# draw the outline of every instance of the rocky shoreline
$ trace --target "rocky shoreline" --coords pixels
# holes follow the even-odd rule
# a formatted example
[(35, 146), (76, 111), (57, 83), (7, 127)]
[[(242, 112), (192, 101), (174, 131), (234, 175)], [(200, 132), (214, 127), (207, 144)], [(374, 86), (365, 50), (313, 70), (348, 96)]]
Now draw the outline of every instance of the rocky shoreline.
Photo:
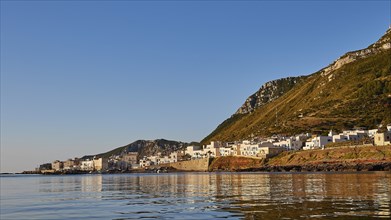
[(283, 166), (273, 165), (266, 165), (259, 168), (252, 168), (236, 170), (242, 172), (247, 172), (251, 171), (253, 172), (257, 171), (264, 172), (346, 172), (369, 171), (391, 171), (391, 162), (376, 162), (374, 163), (321, 163), (317, 164), (295, 165), (287, 165)]
[[(391, 162), (387, 161), (385, 162), (361, 163), (319, 163), (315, 164), (295, 165), (286, 165), (282, 166), (274, 165), (264, 165), (260, 167), (232, 169), (212, 169), (207, 172), (355, 172), (382, 171), (386, 171), (391, 172)], [(87, 174), (118, 174), (141, 173), (162, 173), (185, 172), (192, 172), (188, 171), (179, 170), (172, 168), (165, 167), (161, 169), (152, 169), (138, 170), (122, 172), (60, 172), (48, 173), (28, 172), (26, 171), (21, 174), (31, 174), (54, 175), (64, 175)]]
[[(367, 146), (361, 147), (346, 147), (292, 152), (284, 152), (277, 156), (272, 158), (265, 159), (254, 157), (232, 156), (227, 156), (211, 158), (206, 162), (201, 164), (196, 161), (183, 161), (178, 164), (162, 164), (140, 169), (132, 170), (110, 170), (102, 172), (81, 171), (77, 170), (73, 171), (60, 171), (41, 173), (32, 171), (28, 172), (23, 172), (23, 174), (36, 174), (57, 175), (80, 174), (109, 174), (132, 173), (160, 173), (200, 171), (205, 172), (348, 172), (371, 171), (384, 171), (391, 172), (391, 146), (383, 146), (379, 147)], [(197, 165), (202, 167), (197, 169)]]

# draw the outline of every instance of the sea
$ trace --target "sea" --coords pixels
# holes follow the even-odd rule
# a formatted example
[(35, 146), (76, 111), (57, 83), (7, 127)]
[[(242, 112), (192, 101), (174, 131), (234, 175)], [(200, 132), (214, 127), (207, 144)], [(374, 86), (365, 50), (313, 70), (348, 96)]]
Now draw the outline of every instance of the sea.
[(43, 175), (1, 175), (1, 206), (0, 219), (139, 219), (293, 219), (391, 219), (391, 172), (317, 173), (188, 173), (112, 174), (58, 175), (49, 176)]

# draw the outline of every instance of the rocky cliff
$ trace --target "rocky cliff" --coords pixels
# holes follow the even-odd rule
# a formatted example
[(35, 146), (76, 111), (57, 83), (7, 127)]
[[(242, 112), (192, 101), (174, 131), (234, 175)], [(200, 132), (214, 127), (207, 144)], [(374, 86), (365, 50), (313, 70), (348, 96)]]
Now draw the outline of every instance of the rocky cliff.
[(382, 37), (376, 42), (365, 49), (349, 52), (340, 57), (331, 64), (322, 70), (322, 75), (327, 75), (343, 66), (347, 64), (376, 54), (382, 52), (382, 51), (391, 49), (391, 26)]
[(273, 101), (281, 96), (293, 88), (297, 84), (303, 81), (307, 77), (303, 76), (297, 77), (289, 77), (270, 81), (261, 86), (261, 88), (255, 93), (246, 99), (245, 103), (237, 110), (235, 114), (245, 114), (253, 112), (254, 110), (267, 104)]
[(100, 157), (109, 157), (115, 155), (120, 155), (125, 154), (128, 152), (139, 152), (138, 158), (142, 158), (145, 156), (149, 156), (156, 155), (159, 153), (164, 156), (178, 150), (183, 149), (188, 145), (188, 143), (168, 140), (162, 139), (158, 139), (156, 140), (138, 140), (129, 144), (115, 149), (108, 152), (96, 155)]
[(202, 140), (203, 144), (213, 140), (230, 141), (245, 139), (255, 136), (266, 136), (277, 133), (290, 135), (301, 132), (310, 132), (321, 133), (331, 129), (337, 130), (348, 129), (358, 126), (372, 128), (382, 123), (391, 123), (391, 28), (375, 43), (364, 49), (350, 52), (345, 54), (326, 67), (308, 76), (300, 77), (292, 77), (269, 82), (262, 86), (259, 91), (249, 97), (236, 113), (219, 125), (212, 133)]

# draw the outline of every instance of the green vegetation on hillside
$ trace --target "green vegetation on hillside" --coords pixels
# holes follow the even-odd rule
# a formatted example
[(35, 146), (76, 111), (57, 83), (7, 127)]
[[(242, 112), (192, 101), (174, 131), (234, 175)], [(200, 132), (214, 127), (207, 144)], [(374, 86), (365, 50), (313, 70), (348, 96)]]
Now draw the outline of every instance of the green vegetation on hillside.
[(253, 112), (254, 110), (267, 104), (278, 98), (289, 91), (297, 85), (304, 81), (308, 76), (299, 76), (297, 77), (291, 77), (283, 78), (275, 80), (268, 82), (261, 86), (259, 90), (246, 99), (245, 103), (239, 108), (235, 114), (244, 114)]
[[(309, 76), (303, 81), (277, 99), (257, 109), (253, 113), (232, 116), (217, 127), (212, 133), (202, 140), (204, 144), (214, 140), (227, 141), (233, 141), (250, 138), (252, 136), (268, 136), (274, 134), (295, 134), (303, 132), (322, 133), (331, 129), (338, 131), (345, 129), (350, 129), (356, 126), (374, 128), (381, 123), (386, 124), (391, 122), (391, 50), (388, 49), (361, 57), (356, 60), (326, 74), (321, 70)], [(381, 39), (387, 39), (384, 35)], [(390, 30), (387, 34), (391, 34)]]

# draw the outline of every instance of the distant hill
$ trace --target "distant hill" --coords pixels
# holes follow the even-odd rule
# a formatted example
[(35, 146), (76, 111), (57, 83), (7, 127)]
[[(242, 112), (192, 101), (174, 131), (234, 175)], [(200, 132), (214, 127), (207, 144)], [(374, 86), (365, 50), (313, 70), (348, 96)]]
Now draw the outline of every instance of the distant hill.
[(125, 154), (129, 152), (139, 152), (139, 159), (145, 156), (149, 156), (156, 155), (160, 152), (163, 156), (168, 155), (173, 152), (179, 150), (183, 149), (190, 144), (188, 143), (175, 141), (162, 139), (158, 139), (156, 140), (138, 140), (127, 145), (120, 147), (114, 149), (110, 151), (96, 155), (95, 156), (99, 157), (103, 157), (107, 158), (114, 155), (121, 155)]
[(382, 123), (391, 123), (391, 28), (386, 33), (375, 43), (365, 49), (349, 52), (339, 58), (328, 66), (308, 76), (293, 77), (276, 80), (266, 83), (255, 93), (249, 97), (236, 113), (222, 123), (209, 135), (203, 139), (201, 143), (206, 143), (214, 140), (231, 141), (250, 138), (252, 136), (265, 136), (278, 133), (283, 134), (293, 134), (303, 132), (323, 133), (331, 129), (337, 130), (349, 129), (355, 126), (373, 128)]

